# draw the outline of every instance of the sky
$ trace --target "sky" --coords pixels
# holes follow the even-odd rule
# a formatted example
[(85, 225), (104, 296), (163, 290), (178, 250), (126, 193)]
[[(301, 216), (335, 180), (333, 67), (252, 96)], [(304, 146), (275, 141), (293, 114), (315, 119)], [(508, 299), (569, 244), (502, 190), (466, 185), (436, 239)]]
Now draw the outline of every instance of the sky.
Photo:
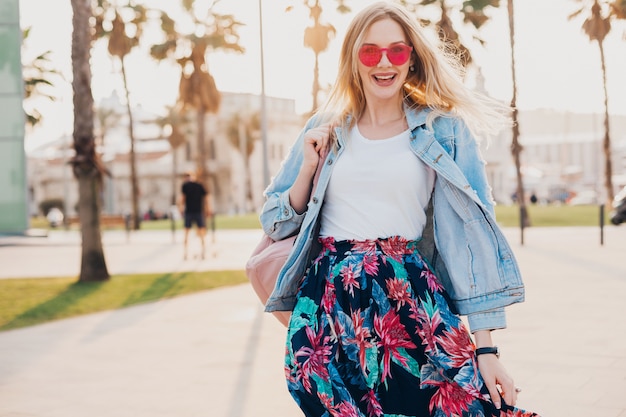
[[(567, 17), (579, 3), (573, 0), (519, 0), (515, 2), (517, 99), (518, 107), (523, 110), (543, 108), (582, 113), (603, 113), (602, 78), (597, 44), (591, 43), (581, 30), (582, 20), (569, 21)], [(261, 0), (263, 9), (263, 54), (265, 74), (265, 91), (267, 95), (294, 99), (298, 113), (310, 110), (314, 59), (312, 51), (303, 47), (303, 29), (311, 23), (301, 0)], [(71, 6), (68, 0), (20, 0), (21, 26), (33, 28), (22, 60), (51, 49), (51, 58), (67, 79), (57, 83), (59, 99), (54, 103), (41, 103), (40, 110), (46, 117), (42, 127), (29, 134), (26, 148), (71, 132), (72, 95), (71, 86)], [(252, 93), (261, 93), (259, 9), (260, 0), (223, 0), (217, 4), (220, 11), (232, 14), (246, 26), (240, 27), (241, 43), (247, 51), (243, 54), (215, 52), (208, 55), (208, 66), (220, 91)], [(476, 62), (481, 66), (487, 92), (494, 97), (509, 102), (512, 95), (508, 25), (505, 1), (501, 1), (502, 7), (491, 12), (492, 20), (481, 29), (480, 36), (486, 43), (482, 46), (467, 36)], [(130, 56), (127, 64), (132, 102), (152, 112), (162, 113), (164, 106), (173, 104), (176, 98), (179, 75), (177, 66), (163, 63), (158, 64), (144, 52), (138, 51)], [(610, 111), (617, 114), (626, 114), (626, 83), (623, 76), (626, 72), (626, 24), (614, 25), (613, 33), (605, 40), (605, 45)], [(320, 54), (320, 80), (323, 86), (331, 84), (335, 79), (340, 45), (349, 21), (362, 5), (370, 4), (375, 0), (348, 0), (348, 5), (354, 10), (346, 15), (337, 14), (334, 1), (324, 0), (326, 21), (337, 28), (337, 35), (326, 52)], [(121, 82), (117, 68), (101, 42), (92, 53), (93, 92), (96, 102), (111, 95), (115, 89), (122, 96)], [(176, 13), (173, 0), (150, 0), (150, 5)], [(284, 11), (289, 4), (294, 6), (290, 12)]]

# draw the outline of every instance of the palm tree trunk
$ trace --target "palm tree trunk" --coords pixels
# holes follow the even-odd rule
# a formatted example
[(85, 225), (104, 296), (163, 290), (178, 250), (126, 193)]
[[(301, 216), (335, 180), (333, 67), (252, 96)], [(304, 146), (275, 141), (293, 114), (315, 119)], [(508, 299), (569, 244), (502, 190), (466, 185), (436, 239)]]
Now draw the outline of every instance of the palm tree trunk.
[[(206, 164), (208, 157), (206, 147), (206, 135), (205, 122), (207, 111), (204, 106), (199, 106), (197, 110), (198, 138), (198, 161), (197, 159), (198, 178), (207, 190), (209, 199), (215, 199), (218, 193), (218, 189), (216, 181), (215, 173), (209, 173)], [(209, 226), (212, 232), (212, 241), (215, 242), (215, 206), (213, 206), (209, 221)], [(211, 159), (214, 160), (214, 155), (211, 155)]]
[(132, 213), (133, 224), (132, 226), (134, 230), (139, 230), (141, 221), (141, 216), (139, 210), (139, 190), (136, 166), (136, 161), (135, 142), (133, 126), (133, 120), (131, 108), (130, 97), (127, 80), (124, 57), (123, 56), (120, 60), (126, 100), (126, 107), (128, 118), (128, 127), (130, 143), (130, 150), (129, 157), (130, 169), (131, 191)]
[(251, 184), (249, 178), (249, 160), (247, 150), (247, 145), (248, 139), (243, 118), (239, 116), (238, 121), (238, 127), (237, 131), (239, 144), (239, 151), (242, 158), (243, 164), (244, 187), (243, 192), (243, 201), (242, 212), (247, 213), (251, 211), (252, 201), (250, 197), (251, 193)]
[(517, 186), (516, 190), (517, 200), (520, 210), (521, 243), (524, 244), (524, 228), (530, 225), (526, 204), (525, 193), (523, 182), (523, 178), (521, 170), (521, 154), (523, 148), (519, 141), (519, 136), (518, 111), (516, 105), (517, 88), (516, 77), (515, 48), (515, 38), (514, 11), (513, 0), (508, 0), (507, 4), (508, 8), (509, 27), (511, 51), (511, 64), (513, 91), (510, 105), (512, 109), (512, 139), (511, 150), (515, 165), (517, 182)]
[(608, 102), (607, 82), (606, 71), (606, 67), (604, 50), (602, 41), (598, 41), (598, 45), (600, 50), (601, 63), (603, 80), (604, 102), (604, 127), (603, 150), (605, 158), (605, 184), (607, 199), (606, 206), (608, 210), (612, 209), (614, 196), (612, 178), (612, 164), (611, 151), (610, 128)]
[(176, 207), (177, 201), (176, 197), (178, 192), (177, 181), (178, 168), (177, 147), (171, 147), (172, 160), (172, 164), (171, 193), (171, 205)]
[(252, 191), (252, 183), (250, 165), (250, 155), (245, 155), (246, 175), (246, 201), (247, 205), (246, 210), (247, 213), (254, 211), (254, 203)]
[(74, 172), (78, 180), (79, 201), (78, 212), (80, 222), (82, 243), (81, 262), (79, 281), (83, 282), (94, 281), (103, 281), (110, 278), (105, 260), (100, 229), (100, 211), (101, 175), (95, 168), (87, 171), (82, 168), (75, 167)]
[(313, 114), (318, 108), (318, 98), (320, 89), (319, 80), (319, 62), (318, 58), (319, 54), (315, 53), (314, 76), (312, 90), (312, 94), (313, 98), (311, 114)]
[(203, 106), (199, 106), (197, 110), (197, 131), (198, 135), (197, 140), (197, 177), (202, 184), (209, 190), (210, 184), (208, 180), (208, 174), (206, 164), (207, 159), (206, 142), (205, 116), (206, 112), (205, 108)]
[(102, 182), (103, 168), (99, 163), (95, 150), (93, 98), (91, 88), (91, 72), (89, 60), (90, 56), (91, 38), (89, 22), (92, 13), (90, 2), (82, 0), (71, 0), (73, 15), (72, 50), (71, 54), (72, 60), (73, 76), (72, 85), (73, 89), (74, 125), (73, 135), (75, 155), (71, 162), (74, 174), (77, 179), (79, 195), (78, 208), (82, 240), (81, 249), (81, 264), (79, 282), (94, 281), (103, 281), (110, 278), (105, 260), (100, 228), (100, 198)]

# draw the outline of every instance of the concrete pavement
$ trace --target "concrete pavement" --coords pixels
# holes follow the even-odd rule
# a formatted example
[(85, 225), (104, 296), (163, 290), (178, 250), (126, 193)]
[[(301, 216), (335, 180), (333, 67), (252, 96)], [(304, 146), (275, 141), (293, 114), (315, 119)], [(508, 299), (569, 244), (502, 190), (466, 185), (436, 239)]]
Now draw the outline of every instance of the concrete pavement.
[[(273, 417), (302, 415), (286, 391), (282, 370), (284, 330), (272, 316), (264, 313), (250, 286), (245, 284), (152, 303), (0, 333), (0, 417), (126, 417), (186, 417), (190, 416)], [(599, 228), (527, 228), (523, 247), (517, 229), (505, 230), (522, 268), (527, 288), (527, 302), (508, 308), (508, 329), (493, 334), (502, 351), (501, 359), (522, 390), (518, 405), (535, 411), (546, 417), (626, 417), (626, 267), (626, 227), (606, 227), (604, 246), (599, 245)], [(134, 232), (128, 243), (123, 232), (104, 232), (105, 253), (111, 273), (242, 268), (261, 231), (218, 232), (206, 260), (182, 261), (181, 232), (172, 240), (170, 232)], [(78, 271), (79, 238), (75, 233), (55, 232), (46, 238), (0, 237), (0, 277), (73, 275)]]

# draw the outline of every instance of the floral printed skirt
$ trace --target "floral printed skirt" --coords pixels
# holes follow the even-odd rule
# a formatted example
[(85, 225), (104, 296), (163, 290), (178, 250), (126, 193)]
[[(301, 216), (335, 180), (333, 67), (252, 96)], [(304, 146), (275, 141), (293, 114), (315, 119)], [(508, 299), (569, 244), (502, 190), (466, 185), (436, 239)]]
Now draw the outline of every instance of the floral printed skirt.
[(320, 238), (323, 248), (302, 283), (288, 329), (285, 364), (288, 389), (306, 416), (313, 417), (431, 416), (436, 417), (453, 416), (524, 417), (537, 415), (503, 404), (502, 410), (497, 410), (492, 403), (478, 371), (473, 343), (468, 332), (459, 317), (451, 311), (448, 297), (440, 282), (429, 269), (417, 250), (417, 242), (396, 237), (377, 240), (335, 242), (333, 238)]

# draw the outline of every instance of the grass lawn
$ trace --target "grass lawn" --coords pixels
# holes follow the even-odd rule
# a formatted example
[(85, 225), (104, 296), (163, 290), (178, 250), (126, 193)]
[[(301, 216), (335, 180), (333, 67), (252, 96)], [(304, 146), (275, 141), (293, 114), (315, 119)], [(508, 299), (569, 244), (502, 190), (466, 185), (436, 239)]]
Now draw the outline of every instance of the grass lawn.
[[(235, 216), (217, 215), (215, 217), (215, 224), (214, 226), (216, 230), (241, 229), (253, 229), (260, 228), (259, 218), (258, 214), (249, 214), (247, 215), (239, 215)], [(154, 220), (152, 221), (146, 221), (142, 222), (141, 227), (142, 230), (164, 230), (171, 229), (172, 225), (171, 220)], [(179, 230), (183, 228), (183, 220), (179, 220), (175, 222), (175, 228)], [(210, 219), (207, 219), (207, 228), (211, 229)]]
[[(528, 210), (531, 226), (538, 227), (579, 226), (596, 226), (600, 224), (600, 210), (599, 206), (585, 205), (576, 206), (558, 205), (530, 205)], [(515, 206), (496, 206), (496, 217), (501, 227), (518, 227), (520, 224), (519, 207)], [(608, 217), (608, 213), (605, 213), (605, 224), (610, 224)]]
[(74, 278), (0, 279), (0, 331), (28, 326), (59, 319), (102, 311), (115, 309), (229, 285), (243, 283), (248, 281), (243, 271), (211, 271), (209, 272), (187, 272), (152, 274), (118, 275), (105, 282), (87, 283), (79, 283)]

